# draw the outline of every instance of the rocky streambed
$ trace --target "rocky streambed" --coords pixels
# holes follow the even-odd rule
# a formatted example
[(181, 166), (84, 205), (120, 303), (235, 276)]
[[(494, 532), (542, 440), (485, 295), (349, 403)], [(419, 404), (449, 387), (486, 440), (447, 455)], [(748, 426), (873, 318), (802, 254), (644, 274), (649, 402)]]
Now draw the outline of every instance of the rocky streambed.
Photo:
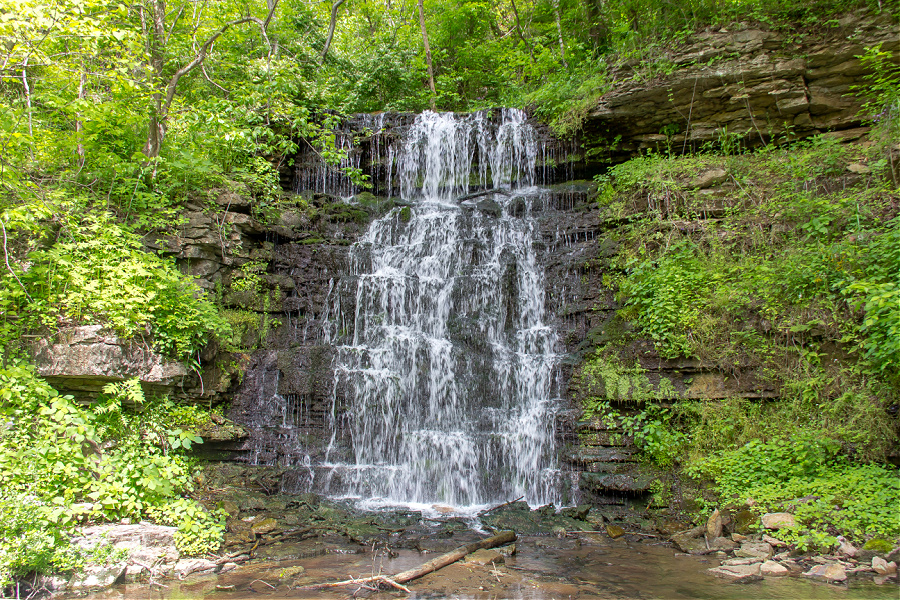
[(348, 501), (335, 501), (311, 494), (291, 495), (277, 493), (278, 468), (249, 468), (228, 464), (208, 470), (203, 486), (204, 502), (228, 511), (226, 542), (218, 554), (192, 558), (180, 557), (173, 541), (174, 529), (143, 523), (84, 527), (80, 544), (110, 543), (109, 564), (90, 568), (72, 577), (48, 579), (42, 583), (59, 598), (195, 598), (226, 599), (265, 596), (291, 598), (346, 597), (350, 594), (406, 597), (407, 593), (364, 584), (312, 590), (313, 585), (400, 572), (500, 531), (514, 530), (518, 537), (513, 544), (479, 551), (408, 584), (411, 597), (536, 598), (897, 598), (897, 549), (882, 553), (854, 548), (846, 543), (833, 555), (801, 554), (777, 539), (779, 528), (789, 524), (790, 514), (767, 515), (754, 527), (742, 516), (715, 511), (705, 523), (683, 531), (664, 533), (636, 506), (537, 508), (518, 501), (465, 514), (443, 505), (363, 511)]

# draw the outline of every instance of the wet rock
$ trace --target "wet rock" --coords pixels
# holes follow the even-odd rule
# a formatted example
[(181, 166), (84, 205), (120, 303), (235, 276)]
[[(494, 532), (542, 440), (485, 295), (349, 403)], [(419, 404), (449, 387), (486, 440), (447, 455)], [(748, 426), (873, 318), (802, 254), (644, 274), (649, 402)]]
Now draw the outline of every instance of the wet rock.
[(617, 525), (609, 524), (606, 527), (606, 531), (610, 538), (615, 539), (622, 537), (626, 533), (625, 529)]
[(192, 559), (184, 559), (177, 562), (174, 569), (179, 578), (183, 579), (194, 573), (201, 573), (213, 571), (217, 566), (215, 562), (207, 559), (197, 558)]
[(296, 560), (316, 557), (325, 555), (329, 552), (329, 548), (322, 542), (317, 540), (292, 543), (276, 544), (261, 546), (257, 551), (257, 557), (266, 560), (271, 560), (275, 561), (284, 560)]
[(705, 529), (702, 525), (689, 530), (675, 534), (670, 539), (680, 551), (690, 554), (704, 554), (709, 551), (705, 539), (702, 538)]
[(709, 539), (714, 539), (722, 536), (723, 526), (723, 519), (719, 510), (715, 509), (708, 519), (706, 526), (706, 534)]
[(709, 573), (721, 578), (727, 579), (733, 582), (750, 582), (762, 579), (760, 565), (758, 564), (752, 564), (748, 565), (725, 565), (707, 570)]
[(120, 579), (124, 579), (127, 566), (126, 561), (109, 566), (93, 566), (85, 568), (82, 572), (76, 573), (68, 583), (67, 588), (68, 591), (82, 591), (107, 587), (117, 583)]
[(738, 533), (732, 533), (731, 538), (734, 542), (741, 543), (750, 539), (746, 536)]
[(239, 564), (232, 562), (226, 562), (226, 563), (222, 565), (221, 570), (220, 568), (219, 573), (226, 573), (231, 571), (237, 568)]
[(834, 582), (842, 582), (847, 580), (847, 574), (845, 569), (841, 564), (831, 563), (832, 564), (818, 565), (814, 566), (810, 570), (803, 574), (804, 577)]
[(270, 533), (276, 530), (278, 526), (276, 519), (269, 517), (271, 518), (265, 518), (252, 524), (250, 529), (253, 534), (258, 535)]
[(768, 577), (778, 577), (790, 575), (789, 569), (777, 562), (769, 560), (771, 561), (766, 561), (761, 565), (760, 570), (761, 575)]
[(742, 534), (746, 534), (756, 529), (759, 519), (757, 514), (748, 510), (743, 510), (736, 513), (734, 517), (734, 529), (736, 533)]
[(583, 504), (578, 506), (565, 508), (560, 511), (560, 515), (577, 520), (586, 521), (591, 508), (591, 504)]
[(520, 535), (552, 535), (557, 527), (568, 531), (576, 531), (585, 529), (586, 525), (584, 521), (574, 519), (561, 513), (556, 515), (555, 508), (551, 506), (531, 511), (525, 502), (511, 504), (481, 517), (481, 522), (486, 526), (496, 530), (514, 530)]
[(759, 558), (766, 560), (770, 558), (773, 554), (773, 549), (770, 544), (763, 542), (745, 542), (735, 552), (736, 557)]
[(497, 550), (480, 549), (475, 552), (467, 556), (465, 560), (466, 563), (484, 566), (495, 564), (501, 564), (505, 562), (505, 557)]
[(713, 550), (729, 552), (738, 548), (739, 544), (728, 538), (722, 536), (715, 538), (709, 542), (710, 549)]
[(776, 530), (784, 528), (797, 528), (797, 523), (795, 517), (789, 513), (768, 513), (761, 516), (762, 528), (767, 529)]
[(894, 561), (889, 562), (881, 557), (875, 556), (872, 560), (872, 567), (878, 575), (893, 575), (897, 573), (897, 565)]
[(287, 567), (280, 572), (279, 575), (280, 578), (292, 578), (304, 574), (306, 570), (304, 566), (297, 566)]

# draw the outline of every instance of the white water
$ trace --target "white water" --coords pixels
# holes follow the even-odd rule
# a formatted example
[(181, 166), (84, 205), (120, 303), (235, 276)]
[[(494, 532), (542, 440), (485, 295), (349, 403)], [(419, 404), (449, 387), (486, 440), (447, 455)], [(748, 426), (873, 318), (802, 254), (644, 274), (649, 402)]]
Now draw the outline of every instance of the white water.
[[(336, 346), (334, 403), (330, 422), (331, 438), (325, 470), (317, 488), (334, 495), (358, 497), (377, 503), (424, 504), (440, 503), (460, 509), (524, 497), (531, 505), (559, 501), (554, 425), (557, 405), (552, 399), (556, 335), (545, 323), (543, 272), (535, 254), (536, 222), (529, 209), (539, 193), (533, 186), (537, 143), (521, 111), (505, 110), (497, 121), (482, 113), (465, 116), (427, 112), (417, 118), (398, 153), (397, 172), (402, 198), (410, 204), (408, 221), (398, 208), (372, 224), (363, 239), (351, 249), (351, 270), (334, 289), (325, 340)], [(472, 189), (490, 188), (499, 192), (457, 202)]]

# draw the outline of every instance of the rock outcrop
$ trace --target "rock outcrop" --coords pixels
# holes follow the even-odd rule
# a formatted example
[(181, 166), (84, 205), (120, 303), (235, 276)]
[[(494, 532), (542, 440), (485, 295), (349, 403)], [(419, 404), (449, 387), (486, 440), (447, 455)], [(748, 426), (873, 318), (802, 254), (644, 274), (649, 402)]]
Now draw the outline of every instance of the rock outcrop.
[(604, 95), (585, 120), (583, 137), (606, 151), (604, 156), (618, 161), (644, 149), (696, 149), (705, 143), (759, 146), (774, 140), (797, 139), (833, 130), (848, 138), (858, 137), (867, 131), (859, 113), (864, 101), (856, 87), (864, 85), (867, 68), (859, 58), (867, 48), (881, 44), (881, 49), (894, 51), (894, 61), (900, 61), (896, 19), (888, 15), (850, 14), (815, 33), (799, 36), (796, 31), (769, 31), (748, 25), (697, 34), (659, 60), (670, 74), (655, 77), (644, 73), (647, 67), (630, 67), (615, 73), (615, 88)]

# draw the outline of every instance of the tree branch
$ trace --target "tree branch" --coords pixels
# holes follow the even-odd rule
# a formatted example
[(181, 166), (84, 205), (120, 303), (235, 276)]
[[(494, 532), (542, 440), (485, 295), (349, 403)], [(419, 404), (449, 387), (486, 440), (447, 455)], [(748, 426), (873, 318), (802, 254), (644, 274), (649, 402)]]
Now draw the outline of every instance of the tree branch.
[(328, 33), (325, 44), (323, 48), (320, 60), (320, 64), (323, 63), (330, 47), (336, 26), (338, 9), (346, 0), (337, 0), (332, 4), (330, 21)]
[(167, 114), (175, 95), (178, 84), (181, 78), (189, 73), (202, 64), (216, 40), (232, 27), (247, 23), (257, 23), (268, 46), (269, 42), (266, 30), (267, 26), (270, 22), (278, 4), (278, 0), (274, 0), (265, 20), (250, 16), (225, 23), (204, 42), (195, 56), (190, 62), (177, 70), (170, 79), (166, 87), (165, 99), (161, 107), (159, 118), (164, 119)]

